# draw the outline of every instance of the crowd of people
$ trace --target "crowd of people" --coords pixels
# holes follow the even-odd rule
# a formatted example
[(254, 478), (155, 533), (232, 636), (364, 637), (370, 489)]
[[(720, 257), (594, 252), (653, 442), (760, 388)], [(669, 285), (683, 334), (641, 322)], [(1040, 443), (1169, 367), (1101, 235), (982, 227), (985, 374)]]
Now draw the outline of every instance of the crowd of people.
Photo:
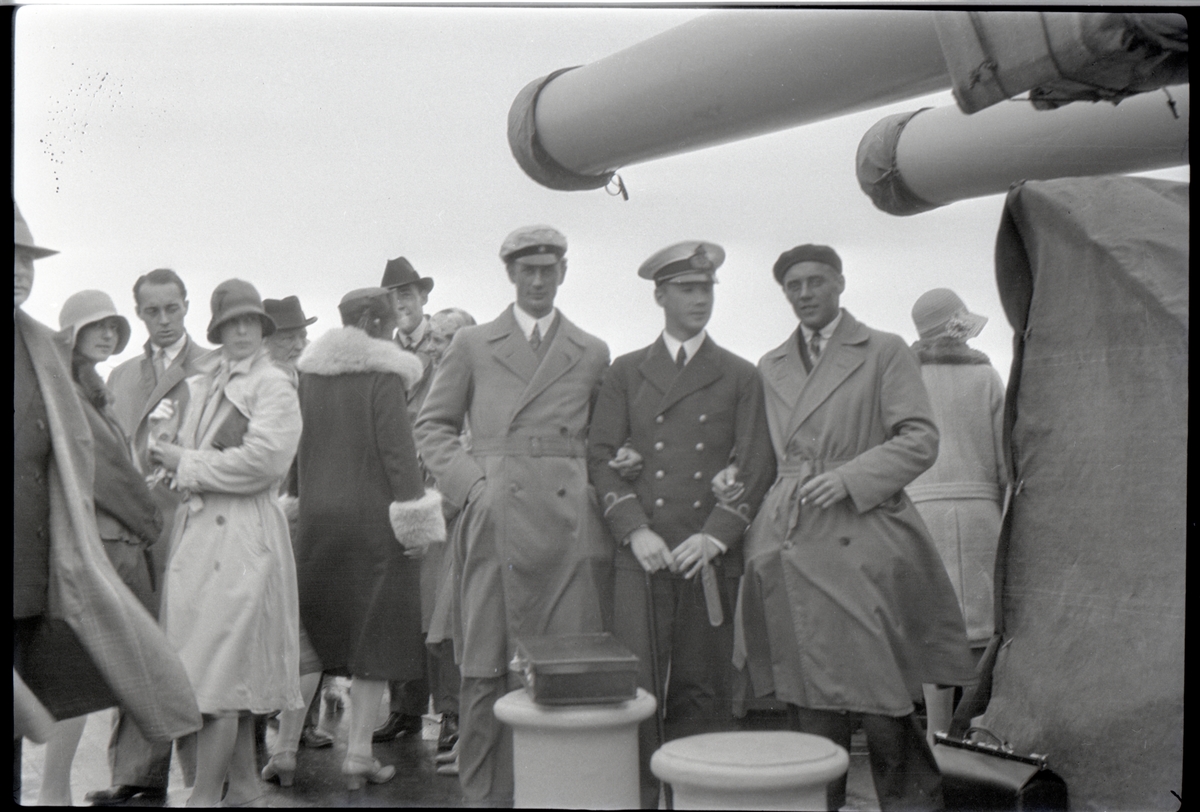
[[(113, 785), (87, 794), (93, 805), (164, 803), (173, 743), (195, 806), (253, 804), (268, 781), (293, 784), (299, 747), (329, 747), (334, 738), (311, 721), (323, 674), (351, 679), (343, 779), (349, 791), (391, 780), (396, 768), (375, 758), (372, 743), (419, 734), (430, 705), (440, 717), (437, 773), (458, 776), (466, 804), (504, 807), (513, 801), (512, 739), (492, 706), (520, 683), (508, 664), (524, 636), (609, 631), (639, 657), (639, 685), (659, 699), (657, 716), (639, 730), (641, 804), (660, 805), (649, 757), (665, 739), (736, 728), (735, 711), (765, 697), (785, 708), (791, 729), (825, 736), (847, 748), (855, 728), (864, 729), (882, 809), (940, 809), (941, 778), (926, 735), (943, 728), (991, 630), (991, 576), (1006, 480), (1001, 439), (1002, 386), (986, 357), (966, 345), (984, 323), (949, 289), (930, 290), (912, 308), (920, 339), (914, 346), (862, 324), (841, 306), (843, 261), (832, 247), (806, 243), (782, 252), (772, 271), (799, 324), (758, 366), (718, 346), (707, 331), (723, 248), (705, 240), (672, 244), (638, 268), (665, 319), (646, 347), (611, 361), (606, 342), (576, 327), (553, 303), (567, 273), (567, 239), (549, 225), (516, 229), (499, 249), (516, 301), (480, 326), (461, 309), (424, 313), (433, 284), (402, 257), (386, 262), (380, 285), (347, 291), (337, 307), (343, 324), (308, 343), (309, 318), (296, 295), (264, 300), (251, 282), (231, 278), (214, 289), (204, 348), (187, 333), (188, 290), (175, 270), (152, 269), (133, 285), (134, 311), (149, 332), (144, 351), (101, 380), (96, 367), (127, 347), (132, 329), (106, 292), (86, 289), (65, 300), (57, 334), (23, 313), (36, 259), (54, 252), (38, 245), (15, 211), (14, 562), (15, 799), (20, 800), (21, 738), (48, 739), (41, 802), (70, 804), (70, 766), (88, 712), (115, 706), (109, 753)], [(278, 720), (274, 748), (260, 766), (265, 718)], [(845, 778), (828, 787), (831, 810), (845, 803)], [(391, 712), (375, 725), (386, 691)]]

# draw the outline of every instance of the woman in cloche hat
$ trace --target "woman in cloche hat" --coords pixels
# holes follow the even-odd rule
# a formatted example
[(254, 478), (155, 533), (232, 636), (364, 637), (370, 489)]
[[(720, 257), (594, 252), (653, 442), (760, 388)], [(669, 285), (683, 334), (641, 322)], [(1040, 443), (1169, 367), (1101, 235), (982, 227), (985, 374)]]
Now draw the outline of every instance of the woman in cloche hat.
[[(1007, 482), (1002, 450), (1004, 391), (999, 375), (985, 354), (966, 345), (967, 340), (979, 334), (988, 319), (970, 311), (954, 291), (940, 287), (922, 294), (913, 306), (912, 317), (920, 337), (913, 345), (921, 364), (921, 371), (940, 434), (939, 453), (935, 464), (905, 488), (926, 525), (949, 574), (963, 613), (970, 645), (978, 658), (993, 632), (993, 572), (1001, 521), (1001, 507)], [(929, 733), (946, 729), (951, 717), (954, 689), (925, 686)]]
[(276, 329), (255, 288), (246, 281), (232, 279), (219, 284), (212, 294), (208, 341), (221, 345), (206, 372), (188, 380), (189, 396), (176, 443), (155, 443), (150, 456), (172, 473), (173, 487), (185, 494), (175, 520), (160, 619), (169, 642), (175, 647), (191, 681), (205, 723), (198, 735), (196, 780), (189, 806), (214, 806), (222, 801), (222, 786), (228, 780), (225, 804), (247, 804), (263, 794), (255, 763), (254, 715), (304, 707), (299, 684), (298, 602), (294, 562), (285, 514), (276, 499), (279, 483), (287, 473), (298, 444), (301, 422), (296, 392), (286, 374), (273, 363), (262, 339)]
[[(95, 367), (125, 349), (130, 337), (130, 324), (118, 314), (110, 297), (100, 290), (85, 290), (68, 297), (59, 315), (60, 339), (72, 347), (71, 369), (73, 380), (93, 435), (95, 455), (94, 504), (97, 524), (107, 555), (124, 583), (151, 613), (155, 610), (147, 548), (157, 540), (163, 523), (140, 471), (133, 464), (129, 441), (110, 408), (111, 397)], [(75, 753), (87, 716), (83, 715), (58, 722), (47, 745), (39, 805), (71, 805), (70, 772)]]

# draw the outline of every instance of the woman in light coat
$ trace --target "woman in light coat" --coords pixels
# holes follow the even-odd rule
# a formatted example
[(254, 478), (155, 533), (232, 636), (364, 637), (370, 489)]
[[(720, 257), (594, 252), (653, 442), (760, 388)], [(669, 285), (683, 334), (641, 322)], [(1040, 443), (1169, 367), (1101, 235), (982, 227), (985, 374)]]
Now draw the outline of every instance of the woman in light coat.
[[(986, 355), (966, 345), (967, 340), (979, 334), (987, 319), (971, 312), (952, 290), (941, 288), (924, 293), (913, 306), (912, 316), (920, 337), (913, 345), (921, 363), (921, 372), (940, 433), (940, 449), (936, 463), (912, 482), (906, 490), (928, 528), (949, 575), (965, 619), (968, 638), (977, 659), (993, 633), (993, 579), (1003, 500), (1007, 482), (1003, 450), (1004, 386)], [(927, 686), (925, 690), (930, 733), (947, 728), (952, 708), (952, 689)]]
[(296, 555), (303, 626), (325, 670), (352, 676), (348, 746), (342, 769), (349, 790), (392, 779), (395, 769), (376, 760), (372, 753), (373, 720), (388, 681), (419, 679), (425, 675), (424, 643), (421, 629), (420, 558), (430, 543), (446, 539), (439, 492), (425, 489), (407, 412), (406, 391), (422, 377), (421, 361), (389, 340), (396, 317), (383, 288), (368, 288), (347, 293), (339, 306), (344, 326), (320, 336), (298, 360), (300, 404), (305, 422), (297, 459), (300, 501)]
[[(84, 290), (66, 299), (60, 314), (61, 339), (72, 347), (71, 372), (94, 440), (96, 474), (93, 498), (98, 529), (108, 557), (125, 585), (152, 614), (157, 610), (147, 548), (157, 540), (162, 526), (162, 519), (141, 474), (135, 469), (128, 439), (111, 411), (111, 396), (94, 366), (123, 351), (131, 335), (128, 321), (118, 314), (109, 295), (97, 290)], [(58, 722), (46, 748), (43, 778), (38, 804), (71, 806), (70, 776), (73, 759), (88, 716), (80, 715)]]
[(286, 518), (275, 497), (297, 448), (302, 423), (296, 393), (285, 373), (273, 364), (262, 340), (276, 328), (252, 285), (237, 279), (221, 283), (214, 291), (208, 340), (223, 345), (207, 372), (189, 380), (190, 402), (179, 427), (179, 445), (164, 443), (153, 446), (151, 457), (173, 473), (173, 486), (186, 494), (175, 520), (161, 614), (163, 628), (185, 665), (205, 721), (198, 738), (196, 783), (189, 806), (213, 806), (220, 802), (223, 784), (228, 779), (227, 804), (247, 803), (262, 794), (255, 763), (253, 715), (303, 707), (299, 686), (298, 603), (294, 564)]

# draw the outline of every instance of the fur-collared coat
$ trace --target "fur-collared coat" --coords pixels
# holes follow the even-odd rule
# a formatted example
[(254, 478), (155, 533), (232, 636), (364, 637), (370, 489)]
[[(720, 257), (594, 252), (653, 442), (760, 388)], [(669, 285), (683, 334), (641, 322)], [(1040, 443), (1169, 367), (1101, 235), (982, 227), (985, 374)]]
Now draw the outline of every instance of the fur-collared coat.
[(327, 332), (311, 344), (298, 361), (300, 402), (304, 423), (297, 459), (300, 507), (296, 551), (303, 625), (325, 668), (369, 679), (406, 680), (425, 676), (420, 604), (420, 560), (404, 555), (406, 547), (422, 547), (446, 538), (439, 493), (425, 489), (406, 407), (406, 389), (419, 381), (423, 371), (420, 361), (391, 341), (372, 338), (357, 328), (345, 327)]

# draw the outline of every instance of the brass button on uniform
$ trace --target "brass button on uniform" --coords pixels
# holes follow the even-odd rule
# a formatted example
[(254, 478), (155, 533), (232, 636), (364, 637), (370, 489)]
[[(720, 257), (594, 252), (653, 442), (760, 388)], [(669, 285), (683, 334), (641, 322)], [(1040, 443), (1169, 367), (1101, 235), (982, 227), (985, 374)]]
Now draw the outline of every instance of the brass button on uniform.
[(693, 504), (693, 508), (695, 509), (699, 509), (703, 506), (701, 501), (695, 501)]
[(660, 414), (660, 415), (656, 416), (655, 421), (658, 424), (662, 424), (664, 421), (664, 416)]
[(659, 441), (654, 444), (654, 449), (657, 451), (662, 451), (664, 447), (664, 443), (661, 441)]
[(658, 470), (655, 474), (655, 478), (660, 480), (664, 478), (666, 473), (662, 470)]
[(705, 414), (700, 414), (698, 420), (701, 424), (707, 422), (707, 415)]
[(694, 480), (699, 480), (703, 478), (703, 473), (700, 471), (696, 471), (693, 476)]
[(695, 449), (696, 451), (700, 452), (704, 451), (706, 445), (702, 442), (700, 442), (696, 444)]
[(663, 507), (665, 503), (663, 499), (661, 498), (657, 498), (654, 503), (656, 507)]

